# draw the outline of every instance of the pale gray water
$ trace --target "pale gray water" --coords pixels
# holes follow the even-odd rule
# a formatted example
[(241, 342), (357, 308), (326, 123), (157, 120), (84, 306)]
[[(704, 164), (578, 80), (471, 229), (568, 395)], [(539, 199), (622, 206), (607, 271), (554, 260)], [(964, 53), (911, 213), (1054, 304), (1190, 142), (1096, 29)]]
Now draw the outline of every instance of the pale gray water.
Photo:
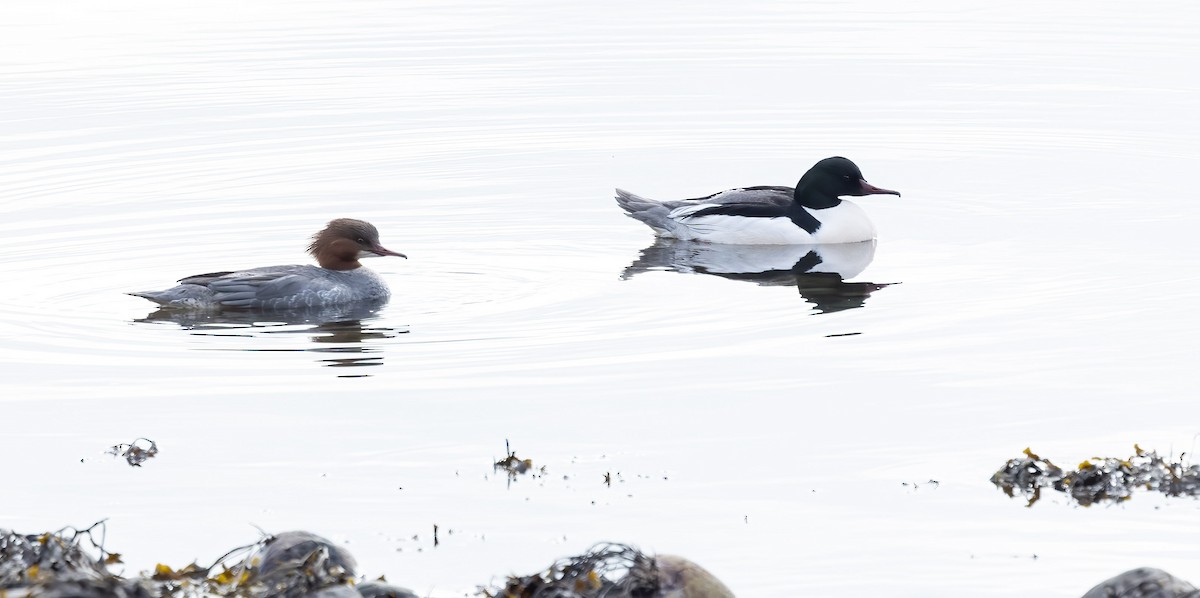
[[(741, 596), (1077, 596), (1107, 576), (1148, 564), (1197, 582), (1197, 502), (1142, 496), (1119, 506), (1084, 509), (1052, 496), (1030, 509), (990, 487), (988, 475), (1027, 446), (1063, 465), (1143, 448), (1190, 453), (1200, 426), (1194, 305), (1200, 297), (1195, 170), (1200, 162), (1199, 8), (1189, 4), (879, 2), (694, 3), (687, 5), (443, 2), (4, 2), (0, 11), (0, 368), (0, 439), (6, 479), (0, 526), (32, 532), (109, 517), (109, 540), (133, 570), (212, 559), (266, 530), (307, 529), (346, 543), (365, 571), (437, 596), (458, 595), (507, 572), (528, 573), (604, 539), (687, 556), (710, 568)], [(616, 185), (658, 199), (692, 197), (744, 184), (792, 184), (814, 161), (833, 154), (854, 158), (872, 182), (905, 195), (860, 199), (881, 232), (871, 263), (852, 281), (886, 283), (859, 307), (819, 314), (794, 288), (661, 268), (621, 279), (652, 241), (649, 229), (622, 216), (611, 198)], [(305, 261), (306, 238), (333, 217), (370, 219), (387, 246), (411, 257), (368, 262), (393, 285), (393, 301), (358, 324), (143, 322), (153, 306), (123, 292), (160, 287), (197, 272)], [(549, 472), (509, 486), (489, 469), (507, 440)], [(142, 436), (158, 441), (162, 454), (137, 470), (102, 454), (107, 446)], [(601, 485), (610, 470), (625, 482)]]

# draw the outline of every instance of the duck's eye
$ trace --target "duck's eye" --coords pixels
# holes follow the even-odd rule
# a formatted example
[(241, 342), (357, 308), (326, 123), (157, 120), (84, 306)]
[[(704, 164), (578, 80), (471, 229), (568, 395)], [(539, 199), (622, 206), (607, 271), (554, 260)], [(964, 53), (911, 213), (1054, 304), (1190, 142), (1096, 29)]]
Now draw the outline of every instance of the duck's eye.
[(365, 239), (361, 237), (360, 237), (356, 239), (356, 241), (357, 243), (365, 245), (366, 243)]

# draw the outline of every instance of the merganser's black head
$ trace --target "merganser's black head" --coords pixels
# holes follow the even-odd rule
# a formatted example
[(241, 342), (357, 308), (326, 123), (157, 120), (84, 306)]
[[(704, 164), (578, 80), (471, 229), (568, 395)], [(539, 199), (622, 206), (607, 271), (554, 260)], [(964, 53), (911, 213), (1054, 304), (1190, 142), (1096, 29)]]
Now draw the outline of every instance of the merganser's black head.
[(822, 209), (836, 206), (840, 201), (839, 196), (863, 196), (873, 194), (892, 194), (900, 197), (900, 192), (876, 187), (867, 183), (858, 166), (848, 159), (841, 157), (829, 157), (818, 162), (804, 174), (796, 186), (794, 198), (797, 203), (812, 209)]
[(331, 220), (324, 229), (315, 235), (308, 249), (322, 267), (335, 270), (351, 270), (361, 266), (358, 260), (364, 257), (387, 256), (407, 257), (403, 254), (386, 249), (380, 243), (378, 229), (367, 221), (345, 218)]

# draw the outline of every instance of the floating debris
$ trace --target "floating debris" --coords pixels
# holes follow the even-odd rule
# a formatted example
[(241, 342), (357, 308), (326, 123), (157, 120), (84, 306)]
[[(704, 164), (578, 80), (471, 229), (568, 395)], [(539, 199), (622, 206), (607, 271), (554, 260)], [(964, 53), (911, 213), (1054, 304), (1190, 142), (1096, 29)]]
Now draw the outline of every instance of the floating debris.
[[(516, 456), (515, 451), (510, 450), (509, 443), (506, 439), (506, 457), (494, 463), (494, 471), (504, 471), (507, 475), (510, 481), (515, 480), (518, 475), (524, 474), (535, 468), (531, 459), (522, 459)], [(546, 473), (544, 465), (538, 472), (544, 475)]]
[(733, 598), (733, 594), (723, 583), (698, 565), (683, 558), (669, 555), (650, 556), (629, 545), (603, 543), (595, 546), (585, 554), (560, 560), (552, 565), (545, 573), (519, 577), (510, 577), (503, 589), (481, 588), (480, 595), (492, 598)]
[(124, 457), (130, 466), (140, 467), (143, 462), (157, 455), (158, 451), (157, 445), (154, 441), (144, 438), (138, 438), (128, 444), (120, 444), (112, 446), (106, 453), (116, 456)]
[(910, 488), (915, 491), (924, 486), (930, 487), (932, 489), (936, 489), (940, 487), (940, 482), (936, 480), (930, 479), (924, 482), (901, 482), (901, 485), (907, 488)]
[(1141, 489), (1160, 492), (1168, 496), (1200, 496), (1200, 465), (1186, 465), (1180, 460), (1168, 461), (1153, 451), (1146, 451), (1134, 444), (1135, 455), (1126, 459), (1094, 457), (1083, 462), (1073, 471), (1067, 471), (1035, 454), (1028, 448), (1024, 449), (1025, 458), (1010, 459), (990, 480), (1010, 497), (1020, 494), (1028, 500), (1027, 506), (1031, 506), (1038, 501), (1043, 487), (1065, 493), (1084, 507), (1104, 502), (1121, 502), (1131, 499), (1135, 490)]

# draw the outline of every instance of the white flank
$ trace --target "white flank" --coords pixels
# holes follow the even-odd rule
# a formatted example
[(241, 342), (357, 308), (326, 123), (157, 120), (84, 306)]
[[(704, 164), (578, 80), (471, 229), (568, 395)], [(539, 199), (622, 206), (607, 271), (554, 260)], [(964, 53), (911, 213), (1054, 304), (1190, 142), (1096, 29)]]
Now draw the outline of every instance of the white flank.
[(772, 218), (718, 215), (688, 218), (679, 222), (681, 229), (674, 231), (677, 238), (727, 244), (789, 244), (808, 244), (815, 243), (814, 237), (796, 225), (790, 219), (782, 217)]
[(774, 245), (846, 243), (866, 241), (875, 239), (875, 228), (861, 208), (849, 201), (843, 201), (837, 206), (821, 210), (807, 210), (821, 222), (821, 226), (815, 234), (810, 234), (788, 218), (782, 217), (773, 218), (718, 215), (687, 217), (711, 204), (700, 204), (678, 208), (672, 211), (668, 217), (679, 225), (670, 233), (674, 238), (728, 244), (751, 244)]

